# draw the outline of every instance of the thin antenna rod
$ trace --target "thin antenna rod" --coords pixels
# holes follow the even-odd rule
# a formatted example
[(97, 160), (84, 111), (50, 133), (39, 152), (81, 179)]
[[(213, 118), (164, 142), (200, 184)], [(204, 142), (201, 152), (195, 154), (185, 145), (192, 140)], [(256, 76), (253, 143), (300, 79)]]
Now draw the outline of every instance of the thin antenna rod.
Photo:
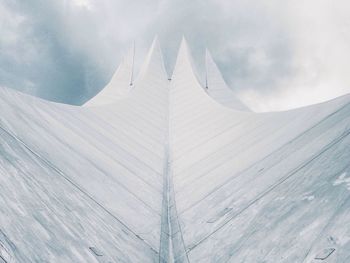
[(133, 84), (134, 67), (135, 51), (135, 39), (133, 42), (133, 48), (132, 63), (131, 73), (130, 82), (130, 86), (134, 85)]
[(207, 70), (208, 62), (208, 50), (206, 50), (205, 65), (205, 88), (208, 89), (208, 68)]

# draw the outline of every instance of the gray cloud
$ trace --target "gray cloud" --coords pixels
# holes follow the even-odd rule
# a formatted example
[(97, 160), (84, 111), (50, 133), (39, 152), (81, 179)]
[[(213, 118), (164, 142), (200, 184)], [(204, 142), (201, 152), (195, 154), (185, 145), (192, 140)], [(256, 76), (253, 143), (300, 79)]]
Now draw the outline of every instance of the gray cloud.
[(37, 0), (19, 1), (0, 0), (0, 85), (13, 88), (51, 100), (74, 104), (80, 104), (93, 95), (104, 86), (117, 66), (123, 54), (131, 44), (132, 40), (136, 40), (137, 66), (141, 63), (154, 35), (158, 34), (163, 48), (167, 68), (170, 74), (174, 65), (177, 49), (183, 33), (188, 40), (194, 56), (199, 73), (203, 76), (205, 47), (209, 48), (223, 73), (225, 79), (243, 100), (256, 110), (279, 110), (319, 102), (345, 93), (350, 92), (350, 75), (347, 71), (350, 66), (350, 20), (347, 12), (350, 6), (347, 1), (311, 0), (302, 2), (269, 0), (261, 1), (192, 0), (137, 0), (133, 1), (117, 0), (69, 0), (61, 1)]

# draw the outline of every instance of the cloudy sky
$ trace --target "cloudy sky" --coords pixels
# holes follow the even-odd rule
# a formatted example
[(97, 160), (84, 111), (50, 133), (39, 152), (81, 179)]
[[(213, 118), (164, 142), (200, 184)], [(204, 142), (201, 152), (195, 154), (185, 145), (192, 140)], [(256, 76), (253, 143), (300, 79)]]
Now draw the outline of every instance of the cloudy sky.
[(12, 88), (44, 98), (60, 102), (79, 105), (98, 92), (108, 81), (123, 55), (135, 39), (136, 43), (136, 58), (137, 66), (141, 63), (153, 38), (157, 33), (161, 43), (169, 75), (173, 68), (176, 54), (182, 35), (187, 38), (200, 73), (203, 72), (204, 50), (208, 47), (230, 87), (255, 111), (282, 110), (324, 101), (350, 92), (350, 2), (346, 0), (244, 0), (70, 0), (0, 0), (0, 86)]

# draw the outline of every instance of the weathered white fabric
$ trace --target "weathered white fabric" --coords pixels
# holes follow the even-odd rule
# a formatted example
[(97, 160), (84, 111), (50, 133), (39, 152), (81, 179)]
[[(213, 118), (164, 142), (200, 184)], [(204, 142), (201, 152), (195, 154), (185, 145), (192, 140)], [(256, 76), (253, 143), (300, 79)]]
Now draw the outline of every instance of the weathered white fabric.
[(221, 91), (215, 94), (207, 93), (195, 76), (186, 42), (182, 43), (171, 82), (167, 79), (158, 42), (155, 39), (139, 76), (129, 88), (130, 64), (123, 62), (110, 84), (83, 108), (49, 102), (0, 87), (0, 256), (9, 262), (312, 262), (317, 255), (328, 256), (329, 262), (348, 262), (350, 255), (350, 235), (348, 223), (350, 219), (350, 104), (350, 97), (346, 96), (324, 103), (290, 111), (259, 114), (241, 110), (245, 107), (234, 97), (226, 100), (223, 90), (227, 89), (217, 68), (209, 58), (208, 67), (209, 89)]

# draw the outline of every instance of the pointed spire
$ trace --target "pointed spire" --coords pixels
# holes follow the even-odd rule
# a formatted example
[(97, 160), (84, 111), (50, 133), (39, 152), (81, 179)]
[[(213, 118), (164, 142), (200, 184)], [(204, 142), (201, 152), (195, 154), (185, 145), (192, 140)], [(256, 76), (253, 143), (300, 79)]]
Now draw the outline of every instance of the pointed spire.
[(130, 87), (133, 82), (134, 66), (134, 45), (132, 45), (126, 54), (122, 59), (120, 64), (107, 85), (94, 97), (84, 104), (84, 106), (95, 106), (108, 104), (113, 103), (119, 99), (123, 97), (130, 91)]
[(178, 53), (178, 55), (177, 59), (181, 58), (184, 59), (188, 60), (189, 63), (190, 61), (189, 55), (190, 57), (189, 51), (188, 44), (186, 39), (185, 36), (182, 36), (182, 38)]
[(185, 68), (191, 72), (193, 73), (193, 71), (191, 59), (189, 50), (186, 38), (183, 35), (181, 42), (178, 52), (178, 53), (174, 69), (172, 79), (177, 77), (176, 76), (178, 71)]
[(188, 44), (186, 39), (184, 35), (183, 35), (181, 40), (180, 49), (179, 49), (180, 51), (183, 50), (183, 52), (188, 52)]
[(205, 64), (206, 68), (206, 72), (208, 84), (212, 86), (211, 89), (226, 89), (231, 92), (232, 92), (232, 90), (228, 88), (228, 87), (222, 76), (222, 75), (217, 65), (213, 59), (211, 54), (209, 50), (207, 49), (206, 48)]
[(208, 90), (208, 94), (215, 100), (221, 104), (230, 108), (238, 110), (242, 110), (249, 111), (248, 107), (241, 102), (239, 98), (235, 95), (234, 91), (228, 87), (217, 65), (213, 59), (211, 54), (207, 48), (206, 51), (206, 56), (205, 60), (206, 68), (206, 79), (208, 87), (210, 87)]
[[(193, 78), (192, 80), (197, 84), (203, 89), (203, 84), (200, 83), (200, 79), (194, 66), (193, 60), (191, 54), (186, 38), (183, 35), (182, 39), (178, 53), (172, 79), (175, 78), (176, 80), (177, 76), (179, 76), (183, 77), (184, 76)], [(186, 75), (181, 75), (183, 74), (178, 72), (186, 72)]]
[(160, 72), (163, 74), (165, 79), (167, 79), (167, 73), (166, 73), (162, 54), (157, 34), (154, 38), (151, 46), (146, 57), (145, 61), (142, 66), (139, 78), (143, 78), (146, 74), (148, 71)]
[(134, 85), (133, 84), (134, 72), (135, 54), (135, 41), (134, 39), (132, 46), (132, 62), (131, 71), (130, 82), (130, 86)]

